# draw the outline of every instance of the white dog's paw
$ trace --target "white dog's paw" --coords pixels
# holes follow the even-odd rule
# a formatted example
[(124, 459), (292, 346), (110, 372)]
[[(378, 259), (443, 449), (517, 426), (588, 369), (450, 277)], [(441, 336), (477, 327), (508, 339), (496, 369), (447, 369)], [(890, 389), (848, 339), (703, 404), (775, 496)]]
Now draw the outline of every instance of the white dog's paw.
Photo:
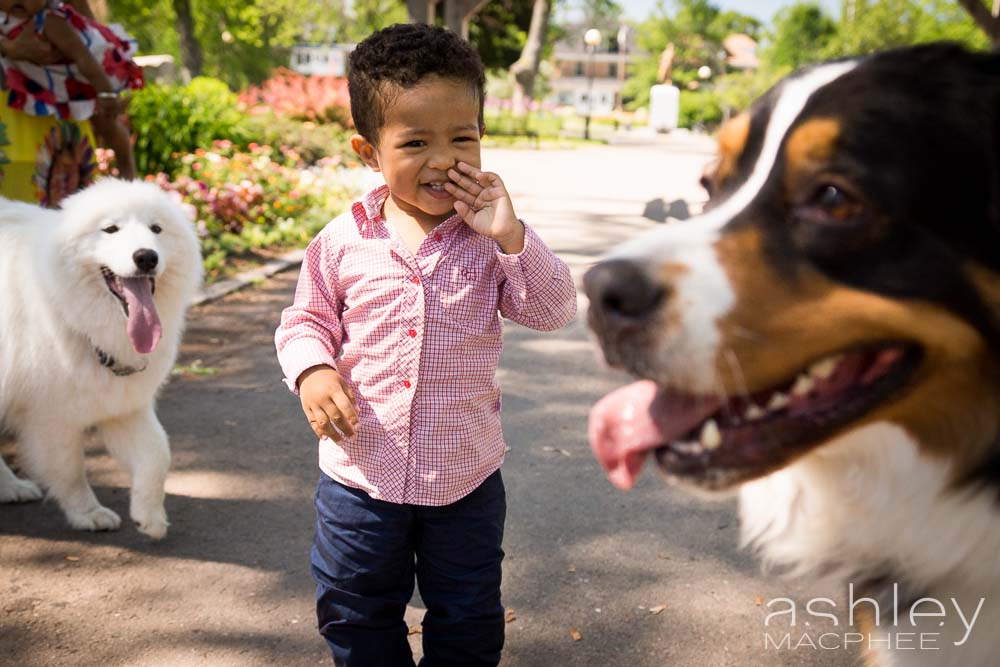
[(117, 530), (121, 524), (121, 519), (115, 512), (103, 506), (100, 506), (87, 512), (67, 511), (66, 515), (69, 522), (72, 527), (79, 530), (99, 531), (110, 530)]
[(44, 496), (43, 492), (38, 485), (31, 481), (18, 478), (11, 484), (0, 487), (0, 503), (17, 503), (34, 501), (39, 500)]
[(156, 540), (162, 539), (167, 533), (168, 524), (166, 513), (163, 506), (151, 508), (141, 508), (133, 507), (131, 511), (131, 518), (135, 523), (139, 531)]

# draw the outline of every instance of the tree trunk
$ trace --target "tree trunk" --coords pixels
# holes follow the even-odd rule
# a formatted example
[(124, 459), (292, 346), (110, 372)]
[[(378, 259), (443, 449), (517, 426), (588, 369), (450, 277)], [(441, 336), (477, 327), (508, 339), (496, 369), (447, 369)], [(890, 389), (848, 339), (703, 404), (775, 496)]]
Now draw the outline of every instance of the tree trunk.
[(984, 4), (982, 0), (957, 0), (960, 5), (970, 14), (977, 25), (984, 31), (991, 42), (992, 46), (996, 49), (1000, 48), (1000, 19)]
[(434, 24), (435, 20), (435, 0), (407, 0), (408, 16), (409, 23), (423, 23)]
[(90, 0), (89, 5), (92, 11), (92, 16), (89, 18), (93, 18), (100, 22), (105, 24), (109, 22), (110, 12), (108, 5), (107, 0)]
[(526, 114), (528, 102), (534, 98), (534, 89), (543, 50), (546, 40), (552, 5), (552, 0), (534, 0), (532, 17), (526, 42), (519, 58), (510, 68), (510, 72), (513, 78), (513, 107), (515, 115), (522, 116)]
[(463, 39), (468, 40), (469, 36), (469, 23), (472, 17), (486, 4), (488, 0), (444, 0), (444, 23), (445, 27), (460, 35)]
[(201, 48), (194, 31), (194, 23), (191, 11), (190, 0), (171, 0), (176, 17), (176, 25), (180, 39), (181, 58), (184, 65), (189, 71), (192, 77), (198, 76), (202, 73), (203, 57)]

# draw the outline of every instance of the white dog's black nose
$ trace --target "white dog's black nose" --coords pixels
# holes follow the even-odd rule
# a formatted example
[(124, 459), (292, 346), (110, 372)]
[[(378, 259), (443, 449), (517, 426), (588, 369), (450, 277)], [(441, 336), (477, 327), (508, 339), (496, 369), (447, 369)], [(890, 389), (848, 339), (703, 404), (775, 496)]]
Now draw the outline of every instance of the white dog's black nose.
[(591, 313), (600, 317), (621, 320), (641, 320), (653, 313), (665, 298), (667, 290), (655, 281), (641, 265), (633, 261), (617, 259), (599, 263), (588, 271), (584, 277), (584, 287), (591, 303)]
[(158, 263), (158, 254), (153, 250), (144, 248), (138, 250), (133, 253), (133, 261), (140, 270), (144, 272), (149, 272), (155, 269)]

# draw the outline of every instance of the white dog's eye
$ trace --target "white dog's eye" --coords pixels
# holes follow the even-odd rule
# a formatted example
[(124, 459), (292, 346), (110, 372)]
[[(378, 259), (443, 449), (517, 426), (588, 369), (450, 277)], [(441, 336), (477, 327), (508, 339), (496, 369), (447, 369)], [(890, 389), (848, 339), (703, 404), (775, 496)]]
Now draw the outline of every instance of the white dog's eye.
[(119, 227), (116, 225), (110, 225), (108, 226), (103, 228), (102, 231), (106, 233), (111, 234), (115, 233), (119, 231)]
[(159, 234), (163, 231), (161, 226), (157, 224), (154, 224), (150, 226), (151, 231), (155, 234)]

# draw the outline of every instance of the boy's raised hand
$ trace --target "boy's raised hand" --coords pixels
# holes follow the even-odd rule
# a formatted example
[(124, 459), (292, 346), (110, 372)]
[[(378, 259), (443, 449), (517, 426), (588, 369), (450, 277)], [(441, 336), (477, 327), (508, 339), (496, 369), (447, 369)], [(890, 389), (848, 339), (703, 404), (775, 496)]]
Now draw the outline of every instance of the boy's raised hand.
[(354, 435), (354, 428), (358, 422), (353, 391), (348, 383), (332, 367), (320, 365), (310, 368), (303, 372), (299, 380), (299, 391), (302, 408), (314, 432), (320, 439), (327, 437), (337, 442)]
[(451, 182), (445, 183), (445, 189), (456, 199), (455, 210), (467, 225), (480, 234), (494, 239), (507, 254), (515, 254), (521, 252), (524, 242), (524, 227), (514, 213), (512, 202), (500, 177), (496, 173), (482, 171), (464, 162), (458, 162), (455, 168), (447, 170)]

